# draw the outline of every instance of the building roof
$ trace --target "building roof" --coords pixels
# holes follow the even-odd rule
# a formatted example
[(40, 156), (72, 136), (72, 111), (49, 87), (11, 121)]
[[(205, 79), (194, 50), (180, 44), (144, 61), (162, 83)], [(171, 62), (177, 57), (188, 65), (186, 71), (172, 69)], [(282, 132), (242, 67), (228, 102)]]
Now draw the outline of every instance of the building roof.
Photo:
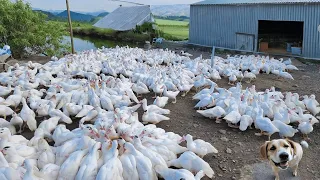
[(289, 4), (306, 3), (320, 3), (320, 0), (206, 0), (199, 2), (198, 2), (191, 5), (227, 5), (248, 4)]
[(125, 7), (121, 6), (94, 24), (95, 27), (113, 29), (119, 31), (125, 31), (133, 29), (135, 29), (136, 25), (140, 25), (144, 23), (151, 13), (150, 7), (148, 6), (137, 6)]

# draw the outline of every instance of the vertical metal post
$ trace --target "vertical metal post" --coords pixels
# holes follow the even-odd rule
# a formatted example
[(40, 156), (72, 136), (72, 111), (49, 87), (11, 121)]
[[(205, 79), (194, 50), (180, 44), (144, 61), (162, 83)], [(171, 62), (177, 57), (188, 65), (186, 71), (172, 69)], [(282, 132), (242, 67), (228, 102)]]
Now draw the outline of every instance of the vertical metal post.
[(76, 54), (75, 53), (73, 38), (73, 32), (71, 18), (69, 6), (69, 4), (68, 0), (66, 0), (66, 3), (68, 15), (68, 19), (70, 31), (71, 45), (72, 50), (72, 54)]
[(211, 62), (211, 68), (213, 68), (214, 64), (214, 59), (215, 51), (215, 47), (214, 45), (212, 49)]

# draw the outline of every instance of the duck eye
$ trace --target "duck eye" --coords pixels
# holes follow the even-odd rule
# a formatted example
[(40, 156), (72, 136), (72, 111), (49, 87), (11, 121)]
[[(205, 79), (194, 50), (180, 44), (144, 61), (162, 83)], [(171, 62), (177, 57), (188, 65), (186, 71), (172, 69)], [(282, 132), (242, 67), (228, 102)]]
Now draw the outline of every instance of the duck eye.
[(276, 148), (277, 147), (273, 146), (269, 149), (272, 151), (276, 150)]

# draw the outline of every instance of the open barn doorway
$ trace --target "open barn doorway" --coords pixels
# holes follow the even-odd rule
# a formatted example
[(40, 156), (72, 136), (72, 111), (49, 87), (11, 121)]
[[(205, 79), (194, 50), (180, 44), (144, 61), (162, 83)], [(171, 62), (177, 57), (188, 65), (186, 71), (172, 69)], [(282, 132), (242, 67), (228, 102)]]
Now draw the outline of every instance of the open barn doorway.
[(301, 55), (302, 53), (303, 35), (303, 31), (304, 23), (297, 21), (275, 21), (263, 20), (259, 20), (258, 35), (259, 44), (258, 44), (260, 52), (266, 52), (278, 54), (288, 54)]

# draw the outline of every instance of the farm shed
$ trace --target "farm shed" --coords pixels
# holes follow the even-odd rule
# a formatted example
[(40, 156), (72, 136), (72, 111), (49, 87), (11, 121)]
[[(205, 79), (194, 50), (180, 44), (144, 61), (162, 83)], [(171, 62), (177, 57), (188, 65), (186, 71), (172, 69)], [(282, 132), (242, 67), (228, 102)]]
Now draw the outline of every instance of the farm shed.
[(257, 52), (270, 52), (278, 54), (292, 54), (310, 58), (320, 58), (320, 0), (205, 0), (191, 5), (190, 16), (190, 24), (189, 43), (197, 45), (211, 46)]
[(150, 6), (146, 5), (147, 6), (137, 6), (125, 7), (121, 6), (100, 20), (94, 24), (95, 27), (113, 29), (119, 31), (126, 31), (131, 30), (136, 28), (136, 25), (141, 25), (145, 23), (146, 22), (154, 22), (154, 19), (150, 9)]

